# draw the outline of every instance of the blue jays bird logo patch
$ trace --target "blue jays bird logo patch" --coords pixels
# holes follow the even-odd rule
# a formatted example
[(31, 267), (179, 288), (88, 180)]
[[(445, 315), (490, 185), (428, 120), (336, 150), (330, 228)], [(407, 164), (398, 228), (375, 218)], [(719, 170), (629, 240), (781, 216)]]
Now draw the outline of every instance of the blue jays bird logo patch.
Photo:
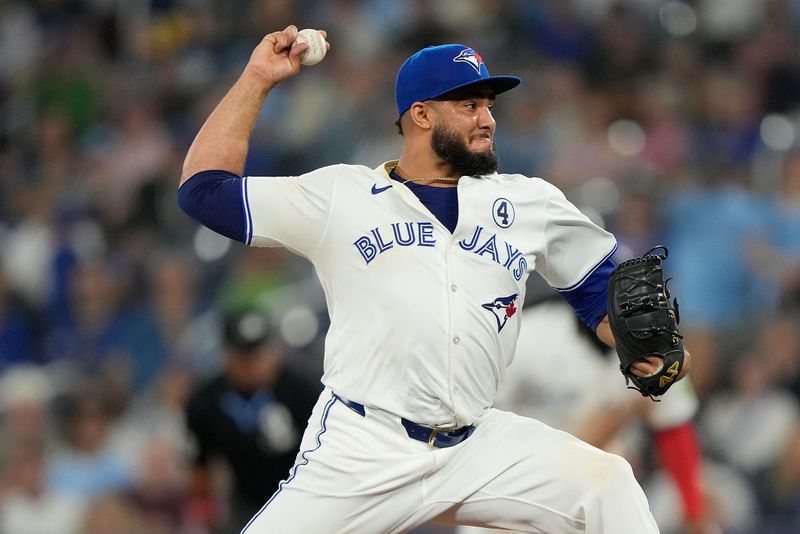
[(516, 293), (508, 296), (495, 298), (493, 302), (481, 304), (483, 308), (492, 312), (496, 320), (499, 333), (505, 325), (508, 319), (514, 315), (517, 312), (516, 301), (518, 293)]
[(472, 49), (468, 48), (461, 51), (453, 60), (455, 62), (463, 62), (468, 64), (471, 66), (480, 74), (480, 68), (483, 63), (481, 56), (475, 51)]

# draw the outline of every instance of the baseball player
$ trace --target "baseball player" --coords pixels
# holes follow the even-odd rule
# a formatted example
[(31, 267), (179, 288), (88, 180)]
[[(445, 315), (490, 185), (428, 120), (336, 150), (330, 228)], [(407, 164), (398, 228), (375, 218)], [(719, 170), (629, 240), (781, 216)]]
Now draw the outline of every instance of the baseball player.
[[(414, 54), (400, 67), (395, 84), (396, 105), (404, 142), (400, 158), (374, 168), (339, 164), (292, 177), (242, 176), (250, 132), (266, 97), (275, 85), (301, 71), (300, 56), (308, 45), (294, 45), (296, 26), (267, 35), (255, 49), (243, 72), (198, 133), (185, 159), (177, 201), (185, 211), (211, 229), (250, 246), (283, 246), (311, 260), (326, 294), (331, 322), (325, 345), (324, 388), (307, 426), (294, 467), (275, 493), (243, 528), (242, 533), (401, 533), (429, 521), (553, 533), (658, 533), (645, 497), (626, 461), (535, 420), (492, 408), (497, 386), (514, 354), (527, 275), (534, 269), (565, 296), (577, 313), (609, 345), (614, 340), (606, 317), (608, 282), (615, 237), (590, 222), (556, 188), (541, 179), (497, 173), (492, 108), (495, 96), (519, 85), (519, 77), (490, 75), (479, 53), (466, 46), (454, 44), (429, 47)], [(652, 356), (634, 363), (636, 375), (656, 374), (662, 363)]]

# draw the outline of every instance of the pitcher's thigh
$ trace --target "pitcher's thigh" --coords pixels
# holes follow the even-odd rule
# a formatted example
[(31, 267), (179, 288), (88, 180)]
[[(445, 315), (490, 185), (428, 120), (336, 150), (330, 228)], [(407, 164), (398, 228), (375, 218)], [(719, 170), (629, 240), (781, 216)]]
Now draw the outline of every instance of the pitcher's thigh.
[(423, 493), (420, 481), (433, 464), (429, 454), (420, 454), (403, 450), (403, 446), (418, 443), (401, 434), (404, 430), (398, 420), (396, 427), (383, 425), (376, 418), (359, 415), (328, 392), (329, 398), (317, 406), (307, 429), (294, 467), (275, 493), (243, 530), (243, 534), (332, 534), (343, 533), (366, 534), (385, 534), (393, 531), (422, 506)]
[(499, 411), (491, 417), (488, 425), (475, 433), (478, 438), (469, 454), (458, 462), (472, 465), (468, 470), (468, 478), (487, 477), (477, 489), (437, 519), (442, 522), (511, 529), (526, 532), (635, 532), (643, 534), (657, 532), (643, 492), (634, 477), (629, 464), (622, 458), (589, 445), (566, 433), (552, 428), (537, 421)]
[(243, 530), (241, 534), (266, 534), (279, 532), (289, 534), (327, 534), (331, 532), (342, 532), (340, 521), (335, 519), (344, 511), (329, 499), (318, 498), (301, 490), (288, 486), (279, 491), (262, 510), (257, 513)]

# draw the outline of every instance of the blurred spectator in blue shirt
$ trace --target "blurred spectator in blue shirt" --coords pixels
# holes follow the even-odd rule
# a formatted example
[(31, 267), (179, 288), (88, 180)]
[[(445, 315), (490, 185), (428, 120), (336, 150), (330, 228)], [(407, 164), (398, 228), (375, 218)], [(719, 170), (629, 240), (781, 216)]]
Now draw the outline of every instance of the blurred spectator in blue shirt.
[(48, 469), (48, 482), (54, 490), (65, 492), (88, 503), (106, 493), (121, 491), (131, 486), (134, 477), (129, 463), (109, 449), (109, 437), (113, 421), (104, 398), (94, 391), (83, 391), (61, 401), (64, 412), (64, 446), (53, 456)]

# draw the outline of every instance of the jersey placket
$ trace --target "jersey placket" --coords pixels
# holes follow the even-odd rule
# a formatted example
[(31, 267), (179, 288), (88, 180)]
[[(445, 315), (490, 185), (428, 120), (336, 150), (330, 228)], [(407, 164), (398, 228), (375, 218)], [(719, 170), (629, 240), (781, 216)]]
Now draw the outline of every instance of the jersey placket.
[(455, 379), (454, 368), (454, 360), (461, 348), (461, 338), (459, 334), (459, 329), (457, 308), (459, 297), (458, 292), (459, 288), (457, 279), (454, 273), (455, 267), (453, 263), (457, 263), (458, 253), (458, 242), (455, 238), (458, 228), (457, 224), (454, 234), (450, 236), (445, 255), (446, 277), (447, 281), (446, 290), (448, 306), (448, 323), (449, 327), (448, 338), (447, 368), (448, 374), (448, 389), (450, 396), (450, 405), (453, 407), (457, 406), (460, 387)]
[[(459, 403), (457, 398), (460, 394), (460, 386), (455, 382), (454, 359), (459, 351), (462, 340), (458, 330), (457, 318), (458, 284), (455, 277), (453, 265), (457, 260), (460, 251), (457, 237), (462, 218), (460, 215), (453, 233), (432, 214), (410, 189), (402, 184), (396, 184), (403, 199), (408, 203), (426, 215), (437, 230), (437, 238), (441, 236), (446, 243), (444, 259), (446, 281), (445, 298), (447, 302), (448, 326), (446, 349), (447, 353), (447, 372), (449, 403), (453, 411), (453, 422), (456, 418), (455, 408)], [(459, 205), (461, 204), (462, 187), (458, 186)]]
[[(461, 349), (461, 339), (457, 320), (459, 316), (457, 312), (459, 297), (459, 288), (456, 273), (459, 254), (457, 234), (463, 218), (460, 214), (453, 233), (447, 232), (449, 236), (445, 254), (446, 290), (446, 295), (448, 307), (448, 323), (449, 327), (448, 336), (447, 368), (448, 374), (448, 388), (450, 399), (450, 406), (455, 408), (459, 403), (457, 398), (460, 394), (460, 385), (455, 381), (454, 360)], [(461, 205), (461, 197), (463, 188), (459, 187), (457, 192), (459, 205)]]

